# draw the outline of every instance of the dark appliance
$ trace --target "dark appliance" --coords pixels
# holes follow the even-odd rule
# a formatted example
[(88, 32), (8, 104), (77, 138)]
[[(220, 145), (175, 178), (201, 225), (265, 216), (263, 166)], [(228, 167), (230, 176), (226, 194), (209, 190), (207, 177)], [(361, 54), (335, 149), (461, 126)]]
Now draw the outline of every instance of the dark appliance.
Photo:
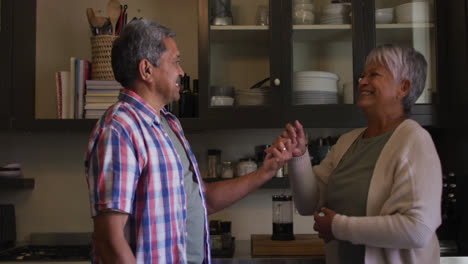
[(16, 242), (16, 229), (15, 212), (14, 205), (10, 204), (1, 204), (0, 207), (0, 250), (14, 247)]

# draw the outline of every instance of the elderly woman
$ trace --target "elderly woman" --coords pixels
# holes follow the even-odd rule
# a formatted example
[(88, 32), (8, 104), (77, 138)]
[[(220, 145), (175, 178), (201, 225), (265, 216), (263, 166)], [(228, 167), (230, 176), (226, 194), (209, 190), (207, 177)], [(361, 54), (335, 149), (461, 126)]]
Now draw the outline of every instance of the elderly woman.
[(342, 135), (322, 162), (312, 168), (306, 144), (303, 128), (299, 122), (287, 125), (285, 130), (274, 144), (275, 151), (282, 150), (284, 159), (289, 159), (290, 177), (295, 204), (299, 212), (304, 215), (314, 214), (315, 223), (314, 228), (326, 243), (326, 256), (328, 264), (333, 263), (440, 263), (439, 243), (435, 232), (441, 221), (441, 207), (442, 175), (440, 161), (430, 135), (416, 122), (408, 118), (412, 106), (421, 94), (425, 84), (427, 64), (423, 56), (412, 48), (385, 45), (376, 48), (368, 55), (365, 70), (360, 79), (358, 107), (365, 113), (368, 121), (367, 127), (356, 129)]

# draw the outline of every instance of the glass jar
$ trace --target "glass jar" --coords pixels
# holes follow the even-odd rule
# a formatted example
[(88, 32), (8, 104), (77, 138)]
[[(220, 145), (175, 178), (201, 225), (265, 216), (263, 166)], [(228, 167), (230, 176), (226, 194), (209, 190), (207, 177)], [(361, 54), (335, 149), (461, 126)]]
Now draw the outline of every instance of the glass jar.
[(221, 178), (233, 178), (234, 174), (233, 175), (233, 170), (232, 163), (229, 161), (224, 161), (222, 165), (222, 171)]
[(257, 169), (257, 164), (254, 159), (248, 158), (244, 158), (246, 159), (240, 159), (240, 160), (237, 166), (237, 176), (239, 177), (245, 175), (254, 171)]
[(221, 150), (215, 149), (208, 149), (208, 160), (207, 177), (205, 178), (217, 178), (219, 174), (218, 171), (219, 173), (220, 162)]
[(294, 0), (293, 5), (293, 23), (297, 25), (301, 25), (314, 24), (315, 19), (314, 10), (315, 12), (314, 4), (309, 0)]

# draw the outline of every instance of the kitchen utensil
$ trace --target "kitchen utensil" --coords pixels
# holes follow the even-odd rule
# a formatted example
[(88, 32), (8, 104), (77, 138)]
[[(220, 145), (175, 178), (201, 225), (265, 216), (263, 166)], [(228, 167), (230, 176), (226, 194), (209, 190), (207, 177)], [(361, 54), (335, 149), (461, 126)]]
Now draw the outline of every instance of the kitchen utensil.
[(96, 27), (98, 26), (95, 23), (95, 14), (92, 8), (87, 8), (87, 16), (88, 22), (91, 26)]
[(273, 227), (273, 231), (272, 240), (294, 240), (293, 230), (292, 199), (292, 195), (272, 195), (272, 209)]
[(270, 80), (270, 77), (268, 77), (258, 82), (251, 87), (249, 88), (251, 89), (260, 88), (263, 84), (269, 80)]
[(107, 12), (112, 25), (112, 33), (114, 33), (117, 22), (121, 13), (120, 2), (119, 0), (109, 0), (107, 4)]
[(91, 26), (96, 28), (100, 28), (104, 26), (109, 20), (105, 17), (100, 17), (95, 16), (95, 14), (92, 8), (87, 8), (87, 15), (88, 21)]

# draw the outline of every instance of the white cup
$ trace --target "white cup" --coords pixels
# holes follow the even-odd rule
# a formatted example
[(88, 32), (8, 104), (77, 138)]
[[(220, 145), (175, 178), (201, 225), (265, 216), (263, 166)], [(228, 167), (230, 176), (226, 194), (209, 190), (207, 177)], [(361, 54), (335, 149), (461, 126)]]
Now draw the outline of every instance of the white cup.
[(256, 20), (256, 24), (259, 25), (268, 25), (269, 23), (269, 14), (268, 7), (265, 5), (261, 5), (257, 7)]

